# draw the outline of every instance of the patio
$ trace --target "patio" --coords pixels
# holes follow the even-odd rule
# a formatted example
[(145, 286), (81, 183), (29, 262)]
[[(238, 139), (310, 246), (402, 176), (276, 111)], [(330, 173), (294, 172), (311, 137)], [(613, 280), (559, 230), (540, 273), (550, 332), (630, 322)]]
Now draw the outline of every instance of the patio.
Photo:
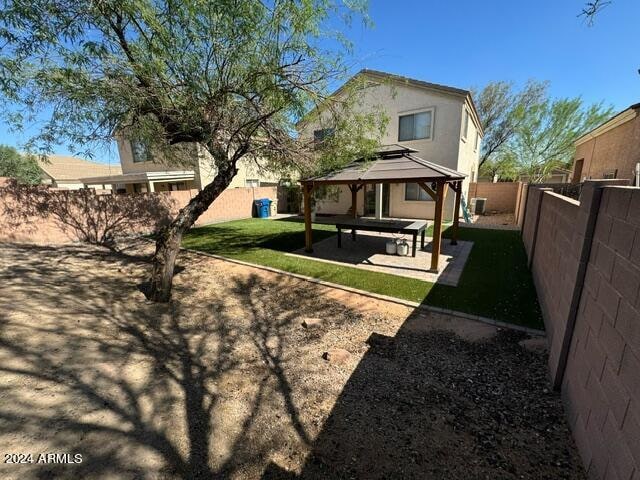
[(438, 272), (431, 271), (432, 244), (430, 236), (426, 238), (427, 243), (422, 250), (419, 238), (415, 258), (410, 255), (404, 256), (386, 254), (386, 244), (388, 240), (405, 238), (410, 246), (412, 241), (409, 235), (370, 232), (358, 233), (357, 240), (353, 242), (351, 235), (343, 233), (342, 248), (337, 247), (337, 236), (332, 236), (314, 244), (314, 251), (310, 253), (301, 248), (286, 255), (307, 257), (319, 261), (337, 264), (344, 264), (365, 270), (381, 272), (414, 279), (456, 287), (473, 246), (473, 242), (459, 240), (455, 246), (448, 242), (443, 243), (438, 262)]

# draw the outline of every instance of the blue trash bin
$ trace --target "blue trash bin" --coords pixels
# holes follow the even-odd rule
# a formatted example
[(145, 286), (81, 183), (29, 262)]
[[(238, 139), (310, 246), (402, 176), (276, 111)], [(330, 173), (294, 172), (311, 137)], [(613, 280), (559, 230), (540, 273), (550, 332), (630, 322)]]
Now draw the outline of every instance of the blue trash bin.
[(264, 199), (258, 199), (254, 201), (258, 218), (268, 218), (270, 215), (270, 206), (272, 202), (270, 199), (262, 198)]

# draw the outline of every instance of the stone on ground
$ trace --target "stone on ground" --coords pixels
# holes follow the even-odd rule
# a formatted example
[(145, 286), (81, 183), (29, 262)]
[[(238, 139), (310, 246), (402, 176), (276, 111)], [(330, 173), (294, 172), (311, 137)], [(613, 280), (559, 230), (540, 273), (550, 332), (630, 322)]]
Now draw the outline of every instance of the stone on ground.
[(322, 319), (313, 317), (305, 317), (301, 323), (303, 327), (309, 329), (316, 328), (322, 326), (323, 322)]
[(323, 353), (322, 358), (332, 364), (338, 365), (342, 365), (346, 363), (350, 359), (351, 355), (347, 350), (339, 348), (333, 348)]

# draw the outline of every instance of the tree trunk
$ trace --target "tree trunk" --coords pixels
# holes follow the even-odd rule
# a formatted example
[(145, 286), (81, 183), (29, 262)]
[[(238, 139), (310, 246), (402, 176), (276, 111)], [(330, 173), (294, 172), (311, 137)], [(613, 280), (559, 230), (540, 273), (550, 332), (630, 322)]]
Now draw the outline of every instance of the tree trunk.
[(235, 164), (226, 170), (218, 173), (213, 181), (197, 194), (178, 214), (171, 224), (161, 230), (156, 241), (156, 250), (153, 260), (153, 268), (151, 280), (146, 295), (148, 299), (157, 302), (168, 302), (171, 297), (171, 292), (175, 263), (184, 233), (189, 230), (198, 218), (229, 185), (236, 173)]

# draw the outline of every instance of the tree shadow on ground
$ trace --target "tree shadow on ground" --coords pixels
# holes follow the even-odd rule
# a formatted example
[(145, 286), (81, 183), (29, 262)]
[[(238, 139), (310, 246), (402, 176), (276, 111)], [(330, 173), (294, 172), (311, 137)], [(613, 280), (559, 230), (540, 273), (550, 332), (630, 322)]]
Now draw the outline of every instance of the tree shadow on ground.
[[(19, 478), (98, 478), (112, 476), (123, 478), (151, 477), (200, 479), (225, 478), (256, 470), (250, 477), (258, 478), (270, 453), (288, 442), (303, 447), (312, 441), (296, 403), (304, 392), (302, 388), (297, 398), (288, 376), (305, 377), (307, 365), (297, 363), (292, 347), (307, 335), (297, 322), (305, 314), (348, 319), (344, 307), (328, 302), (319, 304), (313, 290), (301, 290), (284, 305), (276, 294), (267, 298), (264, 292), (292, 289), (285, 280), (276, 284), (254, 277), (222, 278), (232, 291), (247, 300), (246, 307), (214, 290), (198, 296), (197, 278), (176, 287), (176, 300), (167, 305), (150, 304), (134, 289), (135, 278), (144, 276), (145, 266), (134, 252), (124, 258), (87, 245), (56, 249), (0, 245), (0, 283), (7, 286), (0, 301), (0, 439), (32, 438), (33, 446), (52, 451), (83, 454), (83, 463), (72, 465), (20, 465)], [(280, 423), (292, 426), (295, 434), (270, 426), (276, 413)], [(104, 269), (123, 269), (113, 276), (99, 273)], [(181, 263), (194, 267), (198, 260), (185, 258)]]
[(369, 348), (344, 387), (312, 448), (299, 475), (272, 462), (264, 473), (263, 480), (322, 479), (444, 479), (529, 479), (584, 478), (584, 473), (565, 419), (559, 395), (551, 389), (547, 376), (546, 355), (525, 350), (518, 342), (527, 336), (523, 333), (505, 330), (490, 338), (470, 341), (448, 331), (431, 329), (424, 313), (416, 312), (407, 319), (394, 337), (373, 333), (368, 341)]
[[(317, 287), (291, 278), (238, 275), (203, 265), (202, 257), (184, 254), (179, 259), (186, 273), (175, 285), (174, 300), (168, 305), (149, 304), (135, 289), (136, 281), (146, 276), (146, 253), (133, 247), (122, 256), (96, 247), (74, 245), (62, 248), (0, 245), (0, 400), (0, 441), (6, 449), (82, 453), (82, 464), (0, 466), (2, 478), (249, 478), (282, 479), (359, 478), (583, 478), (559, 399), (548, 385), (545, 355), (524, 350), (518, 343), (522, 334), (505, 331), (490, 339), (466, 340), (450, 331), (450, 317), (434, 327), (433, 315), (415, 311), (393, 335), (386, 319), (372, 322), (344, 306), (320, 296)], [(359, 362), (345, 368), (324, 363), (319, 357), (326, 345), (347, 348)], [(325, 320), (321, 329), (302, 329), (299, 321), (307, 315)]]

